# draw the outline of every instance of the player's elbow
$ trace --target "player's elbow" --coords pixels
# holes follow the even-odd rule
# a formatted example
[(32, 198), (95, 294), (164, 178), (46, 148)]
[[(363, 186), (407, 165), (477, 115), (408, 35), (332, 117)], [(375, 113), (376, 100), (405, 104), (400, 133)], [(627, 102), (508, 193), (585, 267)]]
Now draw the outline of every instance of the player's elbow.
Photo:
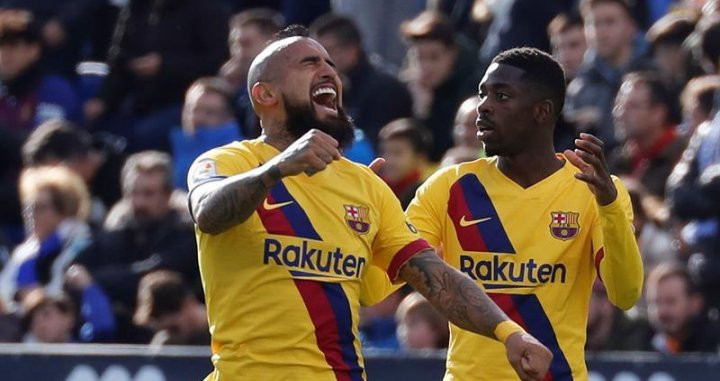
[(203, 211), (203, 208), (199, 207), (194, 214), (197, 227), (203, 233), (212, 235), (216, 235), (222, 233), (225, 229), (217, 224), (212, 216), (207, 211)]
[(640, 298), (642, 293), (642, 286), (640, 285), (628, 288), (624, 290), (612, 300), (613, 304), (619, 308), (623, 310), (628, 310), (636, 304)]

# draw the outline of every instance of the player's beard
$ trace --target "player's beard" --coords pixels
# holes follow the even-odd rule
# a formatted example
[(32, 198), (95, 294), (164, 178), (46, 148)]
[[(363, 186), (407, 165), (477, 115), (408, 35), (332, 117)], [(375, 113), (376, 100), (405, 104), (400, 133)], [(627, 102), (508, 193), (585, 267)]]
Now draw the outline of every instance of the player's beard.
[(286, 129), (295, 140), (300, 137), (308, 131), (313, 128), (317, 129), (326, 133), (338, 141), (341, 149), (349, 148), (354, 141), (354, 124), (352, 118), (345, 113), (344, 109), (340, 106), (337, 107), (337, 116), (331, 116), (322, 121), (317, 115), (311, 102), (306, 106), (293, 104), (287, 97), (283, 95), (287, 116)]

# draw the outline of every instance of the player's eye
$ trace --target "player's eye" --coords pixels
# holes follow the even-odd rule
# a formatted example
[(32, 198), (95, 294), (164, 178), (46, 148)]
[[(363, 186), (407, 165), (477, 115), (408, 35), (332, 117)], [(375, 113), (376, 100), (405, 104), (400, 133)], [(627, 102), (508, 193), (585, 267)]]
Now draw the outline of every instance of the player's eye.
[(506, 100), (510, 98), (509, 97), (506, 93), (499, 92), (495, 94), (496, 99), (500, 101)]

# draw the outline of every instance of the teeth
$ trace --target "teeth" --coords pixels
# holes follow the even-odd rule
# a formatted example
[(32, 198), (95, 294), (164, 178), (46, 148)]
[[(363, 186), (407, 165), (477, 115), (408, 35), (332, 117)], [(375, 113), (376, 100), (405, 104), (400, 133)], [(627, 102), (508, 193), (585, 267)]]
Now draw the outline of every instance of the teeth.
[(330, 87), (321, 87), (313, 92), (312, 95), (313, 97), (324, 94), (331, 94), (334, 96), (336, 96), (337, 95), (336, 90)]

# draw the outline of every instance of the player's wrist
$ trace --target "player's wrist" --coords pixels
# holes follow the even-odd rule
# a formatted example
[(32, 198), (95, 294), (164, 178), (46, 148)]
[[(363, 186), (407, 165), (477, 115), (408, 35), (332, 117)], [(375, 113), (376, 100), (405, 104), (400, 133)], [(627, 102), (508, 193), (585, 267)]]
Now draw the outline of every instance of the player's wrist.
[(522, 327), (510, 319), (509, 319), (497, 324), (494, 330), (494, 335), (497, 340), (503, 343), (505, 343), (510, 336), (516, 333), (524, 333), (525, 331)]

